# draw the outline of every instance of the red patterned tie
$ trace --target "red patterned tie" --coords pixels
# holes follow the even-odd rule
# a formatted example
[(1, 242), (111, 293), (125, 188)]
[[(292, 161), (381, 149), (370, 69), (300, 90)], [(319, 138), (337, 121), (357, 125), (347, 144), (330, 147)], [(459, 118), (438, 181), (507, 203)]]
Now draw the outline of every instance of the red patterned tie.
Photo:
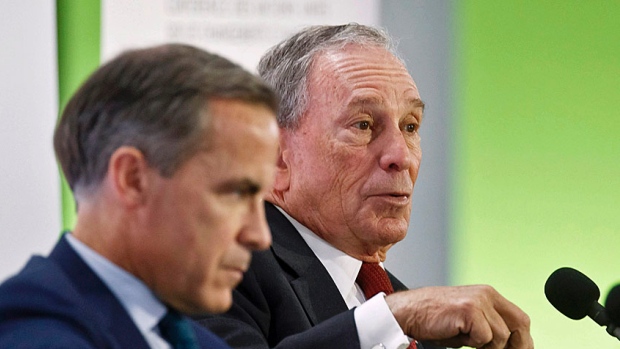
[[(394, 293), (393, 287), (385, 270), (377, 263), (363, 262), (356, 281), (364, 293), (366, 299), (369, 299), (378, 293), (383, 292), (387, 295)], [(417, 348), (415, 339), (409, 345), (408, 349), (415, 349)]]

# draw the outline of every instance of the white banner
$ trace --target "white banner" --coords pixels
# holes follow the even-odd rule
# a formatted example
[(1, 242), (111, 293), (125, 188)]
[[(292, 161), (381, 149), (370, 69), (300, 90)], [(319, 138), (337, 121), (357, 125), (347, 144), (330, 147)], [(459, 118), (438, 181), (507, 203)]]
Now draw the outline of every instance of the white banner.
[(102, 60), (106, 61), (126, 49), (153, 45), (168, 42), (180, 42), (194, 45), (222, 55), (240, 64), (253, 72), (260, 57), (267, 49), (304, 26), (315, 24), (341, 24), (351, 22), (373, 25), (379, 24), (379, 0), (184, 0), (102, 0)]

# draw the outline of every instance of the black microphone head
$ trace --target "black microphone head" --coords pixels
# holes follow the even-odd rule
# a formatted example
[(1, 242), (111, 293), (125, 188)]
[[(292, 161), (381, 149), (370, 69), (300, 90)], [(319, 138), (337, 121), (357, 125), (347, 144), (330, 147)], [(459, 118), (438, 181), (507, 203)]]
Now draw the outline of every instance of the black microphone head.
[(582, 319), (587, 315), (593, 304), (597, 302), (600, 296), (600, 291), (596, 284), (588, 277), (575, 269), (564, 267), (552, 273), (545, 283), (545, 293), (548, 300), (556, 309), (569, 318), (576, 320)]
[(608, 315), (612, 322), (617, 325), (620, 324), (620, 284), (613, 287), (606, 298), (605, 307), (607, 310)]

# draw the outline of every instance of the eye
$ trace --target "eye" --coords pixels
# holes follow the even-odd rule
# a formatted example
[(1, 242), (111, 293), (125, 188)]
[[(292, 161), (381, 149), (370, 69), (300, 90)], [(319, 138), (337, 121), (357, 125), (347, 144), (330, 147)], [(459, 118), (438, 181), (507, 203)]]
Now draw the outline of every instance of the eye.
[(409, 112), (404, 118), (400, 120), (400, 124), (404, 133), (409, 133), (411, 134), (418, 133), (421, 125), (422, 117), (422, 110), (416, 110), (415, 108)]
[(419, 125), (414, 123), (409, 124), (405, 125), (405, 131), (409, 133), (412, 133), (417, 131), (419, 127)]
[(234, 180), (229, 182), (223, 183), (217, 191), (222, 195), (238, 199), (244, 199), (253, 197), (259, 194), (261, 187), (256, 183), (247, 179), (243, 179), (238, 181)]
[(359, 128), (361, 130), (368, 130), (370, 127), (371, 126), (369, 121), (361, 121), (355, 124), (357, 128)]
[(249, 186), (244, 185), (234, 189), (232, 193), (241, 198), (247, 198), (252, 197), (258, 194), (260, 190), (259, 186), (253, 185), (247, 185)]

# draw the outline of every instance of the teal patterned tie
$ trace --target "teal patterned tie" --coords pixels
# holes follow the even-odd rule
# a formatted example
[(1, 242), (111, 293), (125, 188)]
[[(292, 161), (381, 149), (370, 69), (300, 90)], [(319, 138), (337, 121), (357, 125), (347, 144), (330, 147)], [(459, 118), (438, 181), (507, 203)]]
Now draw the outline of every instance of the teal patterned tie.
[(190, 324), (181, 314), (171, 309), (169, 309), (167, 313), (158, 324), (161, 337), (168, 341), (173, 349), (198, 349), (195, 336)]

